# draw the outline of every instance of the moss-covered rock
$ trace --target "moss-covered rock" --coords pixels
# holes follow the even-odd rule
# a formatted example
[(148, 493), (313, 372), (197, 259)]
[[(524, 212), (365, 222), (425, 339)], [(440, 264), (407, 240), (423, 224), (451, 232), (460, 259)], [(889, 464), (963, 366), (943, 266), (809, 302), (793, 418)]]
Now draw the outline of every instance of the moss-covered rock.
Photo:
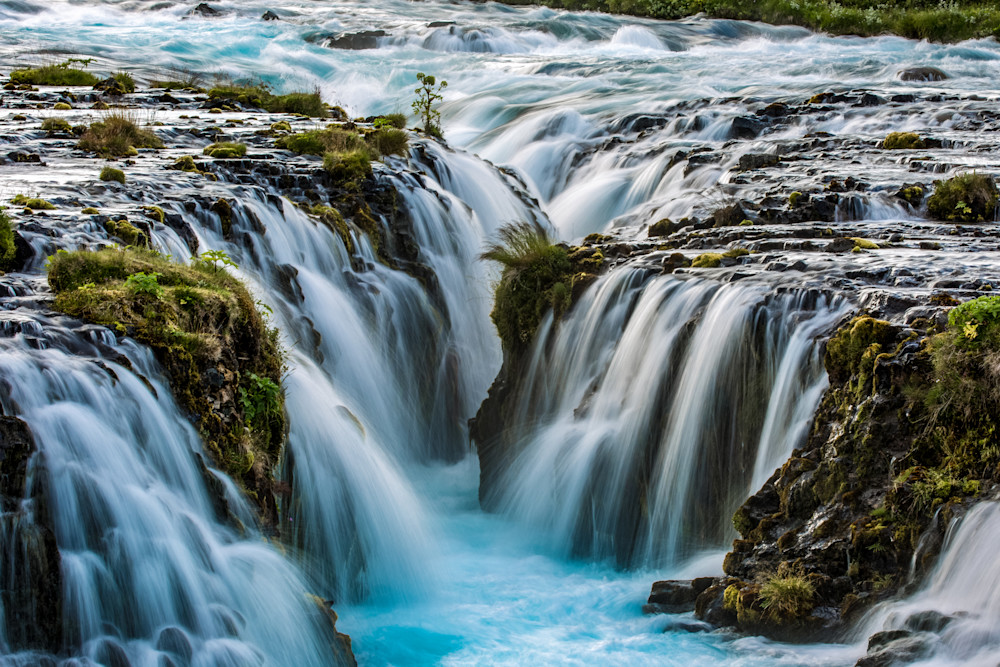
[(907, 150), (924, 149), (928, 147), (926, 142), (917, 134), (912, 132), (892, 132), (887, 135), (881, 143), (881, 147), (887, 150)]
[(989, 221), (994, 219), (1000, 192), (991, 176), (972, 172), (953, 177), (944, 181), (936, 181), (934, 194), (927, 201), (928, 212), (938, 220), (969, 223)]
[(55, 308), (72, 316), (109, 327), (120, 335), (131, 336), (150, 347), (163, 367), (179, 405), (191, 416), (216, 464), (240, 484), (258, 506), (264, 521), (273, 525), (276, 520), (272, 471), (281, 453), (285, 431), (283, 396), (280, 386), (283, 364), (275, 330), (267, 326), (247, 288), (222, 268), (225, 256), (211, 252), (189, 266), (174, 263), (152, 251), (107, 249), (98, 251), (59, 252), (49, 260), (49, 282), (56, 295)]
[(114, 181), (123, 184), (126, 182), (126, 176), (124, 171), (106, 165), (101, 171), (98, 178), (102, 181)]
[(221, 142), (219, 143), (214, 143), (204, 149), (203, 153), (209, 157), (225, 159), (236, 158), (245, 156), (247, 148), (245, 144), (228, 142)]

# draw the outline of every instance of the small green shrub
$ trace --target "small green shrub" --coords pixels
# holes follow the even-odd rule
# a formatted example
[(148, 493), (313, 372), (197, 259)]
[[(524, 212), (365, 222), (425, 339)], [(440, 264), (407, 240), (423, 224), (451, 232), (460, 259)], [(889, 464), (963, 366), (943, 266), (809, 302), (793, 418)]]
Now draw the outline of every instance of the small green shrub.
[(980, 346), (985, 343), (995, 346), (1000, 343), (998, 336), (1000, 332), (1000, 296), (984, 296), (964, 303), (952, 309), (949, 313), (948, 319), (949, 327), (953, 329), (961, 342), (971, 346)]
[(57, 103), (53, 105), (53, 110), (71, 110), (72, 106), (66, 103), (62, 102)]
[(324, 118), (330, 115), (318, 92), (307, 93), (295, 92), (284, 95), (274, 95), (267, 84), (260, 81), (245, 83), (230, 82), (217, 85), (208, 91), (210, 98), (222, 101), (233, 101), (245, 106), (255, 107), (274, 113), (293, 113), (311, 117)]
[(971, 223), (992, 220), (1000, 194), (992, 177), (972, 171), (944, 181), (937, 181), (933, 195), (927, 200), (928, 212), (935, 218), (940, 220)]
[(892, 132), (886, 136), (881, 145), (885, 150), (906, 150), (923, 149), (927, 147), (926, 143), (918, 134), (910, 132)]
[(148, 295), (157, 298), (162, 298), (164, 292), (163, 287), (157, 282), (162, 274), (154, 272), (152, 273), (138, 272), (127, 277), (124, 284), (126, 289), (135, 295)]
[(125, 173), (121, 170), (106, 165), (101, 171), (98, 178), (102, 181), (115, 181), (124, 184), (126, 181)]
[(214, 143), (204, 149), (203, 153), (209, 157), (218, 158), (236, 158), (245, 156), (247, 148), (245, 144), (228, 142)]
[(447, 80), (438, 82), (434, 76), (425, 74), (421, 72), (415, 76), (420, 84), (414, 91), (417, 97), (412, 103), (412, 108), (423, 124), (424, 133), (441, 139), (442, 135), (440, 123), (441, 113), (436, 108), (436, 104), (443, 99), (442, 91), (447, 87)]

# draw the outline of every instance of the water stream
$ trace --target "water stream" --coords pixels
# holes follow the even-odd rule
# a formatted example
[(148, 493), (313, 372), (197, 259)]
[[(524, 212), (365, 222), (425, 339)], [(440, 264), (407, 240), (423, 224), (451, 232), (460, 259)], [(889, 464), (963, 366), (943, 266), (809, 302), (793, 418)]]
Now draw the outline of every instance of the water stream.
[[(919, 227), (920, 215), (887, 196), (890, 186), (933, 175), (909, 160), (870, 155), (863, 144), (896, 129), (920, 129), (941, 138), (944, 169), (991, 164), (976, 125), (995, 104), (1000, 48), (994, 40), (938, 46), (893, 38), (831, 38), (795, 28), (696, 19), (672, 23), (468, 2), (218, 2), (219, 18), (186, 17), (194, 2), (0, 0), (0, 59), (7, 67), (89, 55), (103, 71), (126, 67), (140, 78), (177, 78), (177, 72), (259, 77), (281, 91), (316, 87), (355, 116), (408, 110), (417, 71), (449, 80), (442, 111), (447, 146), (415, 139), (410, 155), (376, 169), (399, 193), (434, 285), (379, 263), (365, 237), (355, 237), (355, 263), (341, 239), (261, 184), (207, 183), (206, 193), (234, 198), (234, 241), (226, 241), (211, 216), (185, 209), (182, 186), (161, 183), (156, 172), (136, 174), (136, 183), (163, 194), (167, 211), (189, 217), (201, 247), (227, 250), (258, 298), (269, 305), (290, 354), (286, 387), (290, 434), (282, 474), (293, 486), (281, 519), (290, 525), (294, 549), (267, 545), (231, 483), (228, 502), (248, 529), (241, 534), (215, 516), (206, 490), (197, 436), (174, 404), (149, 353), (100, 329), (68, 323), (46, 311), (39, 259), (30, 274), (4, 278), (6, 332), (0, 339), (3, 414), (24, 418), (38, 441), (36, 482), (48, 484), (65, 580), (64, 653), (104, 664), (156, 665), (189, 651), (191, 665), (320, 665), (331, 636), (309, 594), (332, 600), (362, 665), (507, 664), (848, 665), (865, 652), (861, 644), (793, 646), (702, 632), (690, 618), (643, 616), (641, 606), (654, 579), (715, 574), (733, 536), (730, 514), (801, 442), (826, 383), (818, 343), (858, 299), (793, 272), (720, 281), (665, 275), (654, 264), (624, 261), (593, 285), (558, 328), (545, 320), (511, 437), (519, 448), (479, 509), (479, 465), (469, 446), (467, 427), (501, 365), (500, 346), (489, 318), (495, 269), (477, 257), (503, 223), (532, 220), (566, 242), (613, 229), (621, 238), (640, 239), (650, 221), (702, 213), (736, 196), (752, 198), (851, 175), (874, 185), (837, 210), (837, 219)], [(882, 97), (920, 93), (910, 105), (844, 106), (791, 117), (752, 137), (735, 137), (733, 121), (774, 102), (800, 103), (818, 93), (862, 88)], [(737, 178), (731, 169), (744, 153), (789, 151), (823, 132), (843, 136), (863, 159), (838, 158), (821, 146), (774, 181)], [(3, 193), (53, 191), (68, 197), (90, 178), (69, 155), (59, 154), (45, 171), (2, 171)], [(29, 237), (41, 253), (105, 242), (100, 231), (76, 228), (67, 233)], [(988, 615), (960, 644), (996, 657), (997, 614)], [(372, 49), (353, 51), (324, 47), (328, 35), (382, 29)], [(902, 83), (896, 72), (916, 64), (942, 67), (952, 78), (942, 82)], [(938, 254), (940, 273), (981, 271), (958, 252)], [(163, 251), (186, 257), (188, 245), (166, 228), (153, 239)], [(949, 554), (937, 578), (958, 591), (983, 585), (949, 576)], [(977, 513), (955, 535), (951, 554), (968, 541)], [(0, 661), (29, 665), (38, 657), (22, 653)], [(954, 97), (945, 114), (930, 98)], [(946, 607), (932, 585), (929, 604)], [(283, 20), (258, 20), (270, 8)]]

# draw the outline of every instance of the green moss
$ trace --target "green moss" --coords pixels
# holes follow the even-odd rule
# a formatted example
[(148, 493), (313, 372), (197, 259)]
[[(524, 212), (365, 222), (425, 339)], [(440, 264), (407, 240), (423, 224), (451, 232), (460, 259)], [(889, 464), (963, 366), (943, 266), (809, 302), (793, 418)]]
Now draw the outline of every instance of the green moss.
[(888, 134), (882, 142), (881, 147), (887, 150), (904, 150), (923, 149), (927, 147), (926, 143), (918, 134), (910, 132), (893, 132)]
[(11, 219), (4, 209), (0, 206), (0, 271), (9, 271), (12, 267), (16, 254), (15, 238)]
[(56, 206), (45, 200), (40, 198), (30, 198), (22, 194), (17, 194), (10, 200), (13, 205), (23, 206), (28, 209), (35, 210), (52, 210), (56, 209)]
[(72, 109), (71, 105), (63, 102), (60, 102), (53, 105), (53, 110), (59, 110), (63, 111)]
[[(56, 295), (54, 306), (58, 311), (124, 332), (151, 347), (168, 375), (172, 391), (204, 437), (209, 452), (221, 468), (243, 484), (262, 503), (269, 490), (268, 473), (280, 454), (285, 424), (280, 384), (283, 366), (275, 330), (267, 327), (249, 292), (236, 278), (206, 262), (198, 261), (189, 266), (174, 263), (151, 251), (106, 249), (98, 251), (60, 252), (50, 258), (48, 269), (49, 282)], [(229, 393), (216, 391), (204, 378), (212, 372), (237, 386)]]
[(802, 196), (802, 193), (798, 191), (793, 191), (789, 196), (789, 208), (796, 208)]
[(98, 82), (98, 78), (94, 75), (83, 70), (70, 67), (68, 62), (62, 64), (14, 70), (10, 74), (11, 81), (18, 84), (57, 86), (92, 86)]
[(647, 234), (648, 237), (657, 237), (668, 236), (676, 231), (680, 227), (668, 218), (664, 218), (650, 225)]
[(349, 254), (353, 254), (354, 250), (353, 240), (350, 233), (350, 230), (342, 214), (336, 209), (326, 205), (317, 204), (310, 209), (310, 213), (315, 216), (326, 225), (336, 234), (340, 237), (346, 248)]
[(405, 129), (407, 121), (407, 115), (400, 113), (393, 113), (378, 117), (375, 122), (376, 127), (387, 126), (399, 129)]
[(858, 248), (866, 250), (875, 250), (879, 249), (878, 244), (868, 239), (863, 238), (859, 237), (852, 237), (849, 239), (855, 243), (855, 248)]
[(105, 116), (103, 120), (92, 124), (77, 144), (80, 149), (110, 157), (128, 156), (137, 154), (136, 148), (162, 148), (163, 144), (153, 131), (140, 128), (138, 124), (138, 117), (134, 112), (116, 111)]
[(865, 316), (855, 318), (833, 335), (826, 345), (825, 364), (832, 381), (846, 381), (853, 376), (861, 378), (860, 386), (870, 379), (875, 357), (890, 345), (896, 337), (896, 330), (890, 323)]
[(83, 209), (82, 208), (81, 213), (85, 215), (97, 215), (101, 212), (97, 208), (91, 207), (87, 207)]
[(146, 215), (163, 225), (165, 221), (165, 212), (160, 206), (142, 206), (143, 210)]
[(47, 118), (41, 122), (41, 129), (47, 132), (49, 136), (59, 133), (72, 133), (72, 127), (69, 122), (61, 118)]
[(115, 181), (124, 184), (126, 181), (126, 175), (122, 170), (107, 166), (101, 169), (99, 176), (100, 181)]
[(292, 127), (288, 121), (279, 121), (271, 124), (270, 129), (273, 132), (292, 132)]
[(695, 257), (692, 261), (691, 266), (694, 268), (714, 268), (720, 266), (723, 258), (723, 253), (704, 253)]
[(935, 219), (958, 222), (980, 222), (993, 220), (1000, 194), (992, 177), (974, 172), (960, 175), (944, 181), (936, 181), (934, 194), (927, 201), (928, 211)]
[(209, 157), (218, 158), (236, 158), (245, 156), (247, 148), (245, 144), (228, 142), (214, 143), (204, 149), (203, 153)]
[(126, 246), (143, 247), (148, 247), (148, 240), (145, 234), (125, 219), (117, 221), (109, 220), (105, 223), (105, 230), (111, 235), (120, 239)]

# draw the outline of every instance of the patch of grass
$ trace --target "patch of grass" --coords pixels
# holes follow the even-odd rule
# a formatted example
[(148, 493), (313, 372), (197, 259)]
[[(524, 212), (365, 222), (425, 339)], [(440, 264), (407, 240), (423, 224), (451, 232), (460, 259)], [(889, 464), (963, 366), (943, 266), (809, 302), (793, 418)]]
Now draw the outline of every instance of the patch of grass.
[(366, 150), (357, 149), (346, 151), (332, 151), (325, 154), (323, 160), (324, 169), (339, 183), (358, 182), (371, 176), (372, 172), (369, 154)]
[(245, 144), (228, 142), (214, 143), (204, 149), (203, 153), (208, 156), (215, 158), (235, 158), (245, 156), (247, 148)]
[(23, 194), (18, 194), (11, 199), (11, 203), (18, 206), (23, 206), (28, 209), (35, 210), (52, 210), (56, 209), (56, 206), (46, 200), (39, 198), (30, 198)]
[(100, 171), (99, 178), (102, 181), (115, 181), (125, 185), (126, 179), (125, 173), (122, 170), (107, 166)]
[(323, 130), (315, 130), (299, 133), (278, 138), (275, 142), (276, 147), (289, 150), (299, 154), (307, 154), (321, 156), (329, 152), (344, 152), (362, 150), (369, 151), (368, 146), (363, 137), (356, 133), (338, 128), (330, 128)]
[(783, 576), (775, 576), (768, 579), (762, 584), (759, 593), (760, 605), (772, 618), (781, 619), (792, 619), (804, 616), (814, 608), (815, 588), (804, 576), (795, 574), (787, 574)]
[(572, 267), (566, 248), (551, 242), (543, 230), (529, 223), (508, 224), (501, 228), (498, 241), (489, 245), (481, 255), (482, 259), (493, 261), (503, 265), (503, 272), (496, 289), (494, 306), (491, 316), (503, 344), (508, 349), (521, 349), (531, 341), (544, 314), (551, 308), (558, 316), (571, 305)]
[[(267, 326), (251, 294), (236, 278), (209, 261), (196, 260), (190, 265), (177, 264), (154, 252), (141, 249), (107, 249), (96, 251), (59, 252), (49, 258), (48, 281), (56, 295), (54, 308), (72, 316), (109, 327), (149, 346), (167, 373), (172, 391), (181, 405), (191, 416), (216, 464), (244, 485), (263, 507), (268, 501), (263, 497), (270, 493), (270, 472), (279, 455), (284, 436), (285, 419), (280, 385), (283, 366), (276, 330)], [(231, 379), (229, 392), (219, 392), (205, 378), (211, 375)]]
[(944, 181), (936, 181), (934, 194), (927, 200), (928, 212), (938, 220), (972, 223), (993, 220), (1000, 194), (992, 177), (972, 171)]
[(267, 84), (260, 82), (243, 83), (228, 82), (218, 84), (208, 91), (209, 97), (216, 100), (236, 102), (243, 106), (255, 107), (274, 113), (292, 113), (317, 118), (326, 118), (330, 113), (317, 90), (311, 93), (295, 92), (283, 95), (274, 95)]
[(367, 135), (364, 139), (378, 155), (405, 155), (408, 148), (408, 135), (405, 130), (393, 128), (388, 128), (382, 127)]
[(126, 93), (135, 93), (136, 85), (133, 77), (128, 72), (120, 71), (113, 75), (113, 79), (118, 83), (122, 90)]
[(376, 128), (389, 127), (399, 129), (405, 129), (407, 120), (406, 115), (401, 113), (391, 113), (376, 118), (373, 124)]
[(100, 80), (94, 75), (81, 69), (71, 67), (68, 61), (60, 64), (46, 65), (36, 68), (28, 68), (15, 70), (10, 73), (11, 82), (18, 84), (56, 86), (92, 86)]
[(135, 114), (124, 111), (116, 111), (108, 114), (100, 121), (91, 124), (76, 146), (82, 150), (110, 157), (128, 156), (137, 154), (137, 148), (163, 148), (163, 143), (152, 130), (140, 128), (138, 118)]

